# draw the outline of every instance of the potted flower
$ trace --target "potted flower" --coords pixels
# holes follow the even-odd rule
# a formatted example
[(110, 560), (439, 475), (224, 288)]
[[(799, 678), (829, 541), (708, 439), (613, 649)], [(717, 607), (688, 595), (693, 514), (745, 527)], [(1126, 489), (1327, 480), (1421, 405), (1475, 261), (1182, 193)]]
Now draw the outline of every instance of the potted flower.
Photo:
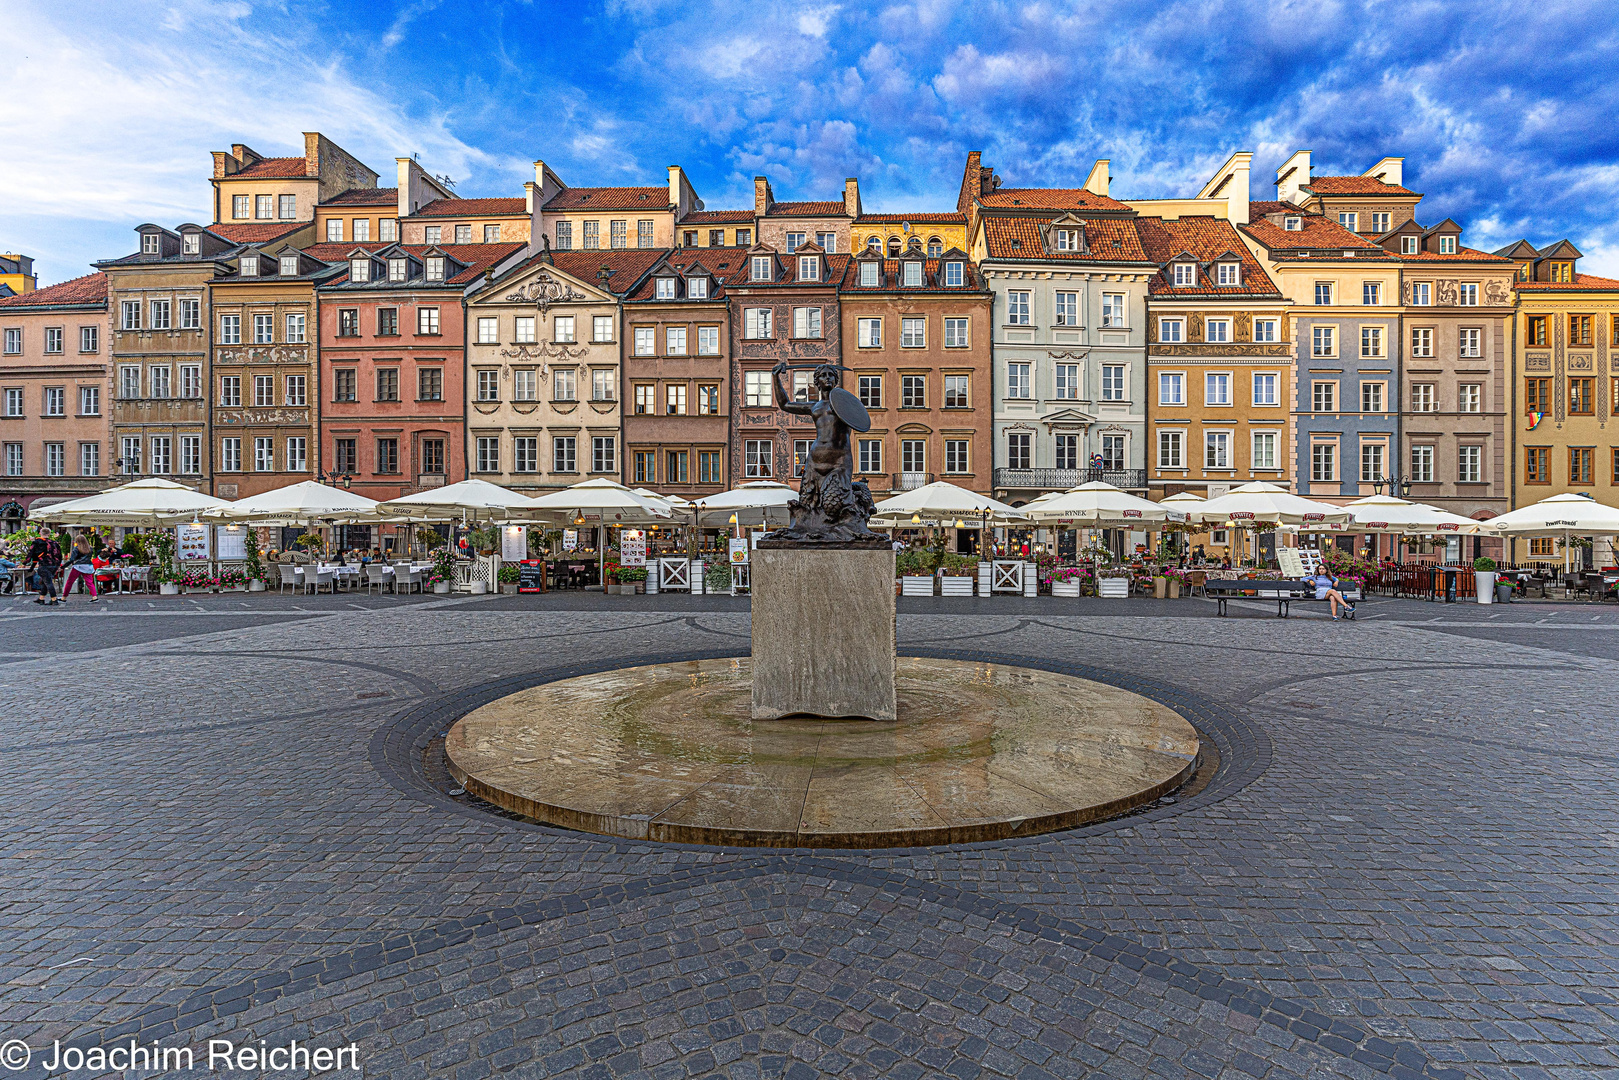
[(934, 562), (934, 552), (923, 550), (905, 550), (896, 556), (896, 571), (901, 583), (900, 595), (913, 596), (931, 596), (935, 595)]
[(1166, 594), (1168, 598), (1179, 598), (1182, 590), (1186, 575), (1184, 571), (1176, 567), (1166, 567), (1162, 573), (1166, 583)]
[(1073, 566), (1056, 568), (1051, 571), (1048, 579), (1052, 596), (1066, 598), (1079, 598), (1085, 575), (1083, 568)]
[(978, 562), (974, 555), (945, 555), (939, 578), (940, 594), (944, 596), (972, 596), (974, 592), (974, 584), (978, 574)]
[(155, 533), (150, 542), (150, 551), (152, 558), (151, 578), (159, 584), (160, 595), (178, 595), (180, 591), (180, 576), (174, 565), (174, 558), (176, 550), (176, 540), (172, 531), (166, 529)]
[(455, 557), (453, 551), (446, 546), (442, 546), (434, 556), (432, 569), (429, 573), (427, 581), (435, 594), (448, 594), (455, 580)]
[(261, 559), (257, 528), (248, 525), (244, 540), (244, 559), (243, 572), (248, 591), (265, 591), (265, 568)]
[(204, 567), (188, 567), (180, 577), (179, 584), (188, 590), (214, 590), (220, 582)]
[(1473, 561), (1476, 589), (1476, 599), (1478, 604), (1491, 604), (1494, 600), (1494, 592), (1497, 564), (1491, 557), (1481, 556)]
[(618, 590), (621, 595), (634, 595), (644, 589), (644, 584), (647, 578), (647, 570), (643, 567), (621, 567), (617, 570)]
[(221, 568), (217, 578), (218, 584), (222, 590), (241, 591), (246, 587), (248, 578), (244, 569), (236, 566), (227, 566)]
[(731, 569), (727, 559), (720, 558), (703, 564), (704, 568), (702, 578), (704, 590), (710, 594), (729, 591), (731, 584)]
[(513, 594), (517, 592), (520, 579), (520, 567), (515, 564), (502, 563), (499, 573), (499, 582), (500, 592), (504, 594)]
[(1132, 571), (1127, 566), (1111, 566), (1097, 570), (1097, 595), (1101, 598), (1128, 598), (1132, 577)]

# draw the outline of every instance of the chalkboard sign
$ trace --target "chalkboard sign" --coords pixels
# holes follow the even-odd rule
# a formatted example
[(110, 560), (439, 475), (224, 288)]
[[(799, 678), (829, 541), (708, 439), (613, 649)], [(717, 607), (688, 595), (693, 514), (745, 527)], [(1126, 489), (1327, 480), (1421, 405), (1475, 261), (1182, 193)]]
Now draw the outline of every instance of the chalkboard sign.
[(545, 565), (543, 560), (524, 560), (520, 563), (518, 589), (519, 593), (544, 591)]

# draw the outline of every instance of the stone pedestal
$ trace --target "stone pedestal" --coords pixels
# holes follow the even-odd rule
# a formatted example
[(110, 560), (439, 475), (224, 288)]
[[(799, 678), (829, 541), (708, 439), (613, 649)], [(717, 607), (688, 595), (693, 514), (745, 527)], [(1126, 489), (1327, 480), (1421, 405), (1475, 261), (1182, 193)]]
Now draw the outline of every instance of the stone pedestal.
[(759, 720), (802, 714), (827, 717), (861, 717), (890, 721), (896, 718), (895, 667), (895, 557), (891, 549), (761, 545), (751, 553), (752, 619), (752, 718)]

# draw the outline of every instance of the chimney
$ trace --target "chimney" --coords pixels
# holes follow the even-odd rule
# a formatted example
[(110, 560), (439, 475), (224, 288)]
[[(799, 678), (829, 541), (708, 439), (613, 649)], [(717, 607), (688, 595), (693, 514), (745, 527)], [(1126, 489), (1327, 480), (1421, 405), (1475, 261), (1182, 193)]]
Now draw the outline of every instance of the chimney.
[(858, 178), (851, 177), (846, 179), (844, 190), (844, 200), (845, 214), (852, 219), (858, 219), (861, 214), (861, 207)]
[(1098, 159), (1094, 165), (1084, 184), (1084, 189), (1094, 194), (1105, 196), (1109, 194), (1110, 174), (1109, 167), (1111, 159)]
[(411, 204), (412, 170), (416, 163), (409, 157), (396, 158), (397, 170), (396, 176), (397, 192), (397, 216), (400, 220), (402, 229), (404, 219), (410, 216), (412, 209)]
[(1300, 150), (1290, 156), (1277, 171), (1277, 200), (1297, 205), (1303, 203), (1307, 197), (1300, 189), (1311, 182), (1311, 150)]
[(767, 178), (761, 174), (754, 178), (754, 187), (755, 197), (754, 212), (756, 216), (763, 216), (768, 210), (773, 201), (773, 195)]
[(1378, 162), (1363, 174), (1394, 186), (1403, 186), (1403, 157), (1385, 157)]
[(311, 132), (304, 132), (304, 149), (305, 175), (309, 177), (320, 177), (320, 145), (322, 138), (319, 133)]
[(1245, 224), (1249, 223), (1250, 180), (1252, 156), (1251, 152), (1234, 152), (1197, 194), (1197, 200), (1224, 200), (1226, 204), (1226, 219), (1235, 224)]
[(972, 151), (968, 153), (961, 186), (958, 195), (958, 213), (968, 214), (973, 199), (981, 194), (980, 187), (981, 151)]

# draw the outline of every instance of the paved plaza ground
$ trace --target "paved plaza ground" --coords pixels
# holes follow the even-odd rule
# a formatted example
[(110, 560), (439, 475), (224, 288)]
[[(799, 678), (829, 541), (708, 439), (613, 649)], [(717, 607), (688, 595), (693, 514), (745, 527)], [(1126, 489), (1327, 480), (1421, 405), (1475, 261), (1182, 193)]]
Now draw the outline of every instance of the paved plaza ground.
[(362, 596), (127, 597), (51, 610), (0, 597), (0, 681), (8, 699), (0, 750), (0, 1040), (24, 1039), (34, 1056), (18, 1076), (42, 1076), (53, 1044), (198, 1046), (215, 1037), (241, 1045), (357, 1046), (366, 1077), (481, 1079), (485, 1077), (955, 1077), (1612, 1077), (1619, 1074), (1619, 678), (1619, 604), (1526, 603), (1502, 607), (1369, 599), (1354, 624), (1332, 622), (1312, 604), (1281, 621), (1270, 604), (1235, 602), (1224, 620), (1207, 600), (901, 600), (901, 653), (1037, 666), (1107, 682), (1165, 702), (1199, 726), (1219, 757), (1172, 800), (1112, 822), (1026, 840), (936, 849), (798, 852), (647, 845), (537, 827), (469, 804), (442, 769), (441, 732), (476, 705), (545, 680), (651, 660), (747, 653), (749, 609), (745, 597)]

